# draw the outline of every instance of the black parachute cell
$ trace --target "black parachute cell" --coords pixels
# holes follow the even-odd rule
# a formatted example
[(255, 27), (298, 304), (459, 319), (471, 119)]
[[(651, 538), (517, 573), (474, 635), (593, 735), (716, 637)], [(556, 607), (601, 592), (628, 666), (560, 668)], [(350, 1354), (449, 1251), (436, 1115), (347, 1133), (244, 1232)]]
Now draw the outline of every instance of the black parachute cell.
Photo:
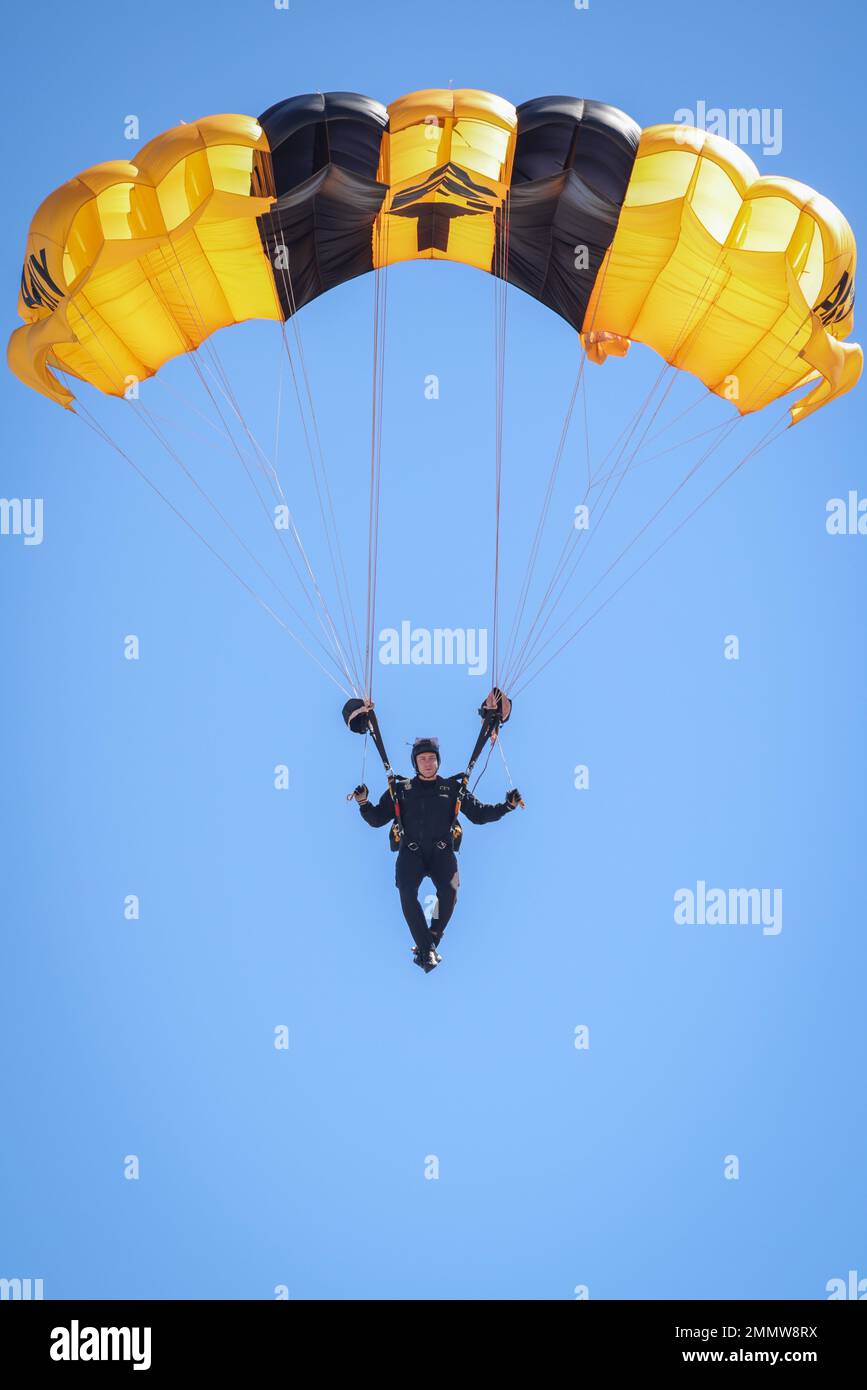
[(294, 189), (330, 164), (366, 180), (376, 181), (383, 133), (388, 125), (388, 113), (385, 107), (373, 99), (359, 94), (338, 92), (301, 95), (275, 104), (259, 117), (259, 122), (266, 134), (273, 164), (275, 191), (278, 197)]
[(264, 249), (275, 268), (275, 281), (285, 317), (330, 288), (373, 269), (372, 228), (388, 191), (377, 179), (382, 138), (388, 122), (388, 110), (373, 99), (354, 93), (319, 93), (291, 98), (269, 108), (259, 119), (270, 145), (276, 204), (258, 220)]
[[(508, 242), (508, 280), (560, 314), (576, 329), (581, 328), (596, 277), (615, 232), (637, 152), (641, 128), (621, 110), (597, 101), (558, 96), (534, 99), (517, 107), (518, 126), (510, 196)], [(498, 245), (493, 264), (501, 264), (504, 218), (498, 217)]]
[[(374, 183), (369, 184), (339, 168), (328, 166), (296, 189), (283, 195), (273, 210), (258, 220), (264, 243), (275, 268), (275, 282), (285, 317), (338, 284), (372, 270), (372, 229), (384, 197), (384, 186)], [(285, 265), (278, 257), (285, 254)]]
[(559, 96), (533, 99), (517, 106), (518, 127), (512, 179), (513, 192), (517, 185), (572, 171), (591, 189), (620, 210), (635, 160), (641, 129), (632, 118), (617, 108), (604, 103), (587, 99)]

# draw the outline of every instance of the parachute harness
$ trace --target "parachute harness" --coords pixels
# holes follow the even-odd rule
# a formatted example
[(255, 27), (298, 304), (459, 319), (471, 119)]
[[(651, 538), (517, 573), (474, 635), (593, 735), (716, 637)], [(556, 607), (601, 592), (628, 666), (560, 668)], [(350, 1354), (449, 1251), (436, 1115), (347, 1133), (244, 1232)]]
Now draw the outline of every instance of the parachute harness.
[[(486, 742), (496, 743), (502, 726), (511, 716), (512, 702), (501, 689), (494, 687), (478, 711), (482, 725), (465, 770), (461, 775), (454, 809), (451, 834), (454, 849), (459, 850), (463, 832), (458, 820), (471, 775)], [(394, 816), (389, 834), (390, 848), (395, 851), (399, 848), (403, 833), (395, 773), (390, 763), (374, 708), (370, 702), (354, 698), (346, 702), (342, 711), (344, 720), (350, 731), (365, 735), (365, 745), (369, 734), (381, 758), (393, 804)], [(346, 796), (347, 801), (354, 799), (357, 788)]]

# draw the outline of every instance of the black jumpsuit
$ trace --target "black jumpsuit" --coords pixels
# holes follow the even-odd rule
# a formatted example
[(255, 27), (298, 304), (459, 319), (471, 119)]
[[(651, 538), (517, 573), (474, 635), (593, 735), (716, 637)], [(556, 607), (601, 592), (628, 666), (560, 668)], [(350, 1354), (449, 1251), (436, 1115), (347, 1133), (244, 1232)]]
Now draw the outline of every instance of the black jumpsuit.
[[(437, 776), (432, 779), (397, 779), (395, 783), (403, 832), (397, 857), (395, 880), (400, 896), (402, 910), (416, 945), (424, 960), (432, 947), (438, 944), (454, 909), (459, 881), (457, 860), (452, 841), (454, 813), (461, 782), (461, 776), (445, 777)], [(468, 791), (462, 796), (461, 811), (474, 825), (497, 822), (513, 808), (505, 802), (494, 805), (481, 803)], [(375, 805), (368, 802), (360, 806), (361, 816), (374, 828), (382, 827), (395, 818), (391, 790), (387, 790)], [(434, 926), (429, 929), (417, 894), (424, 877), (431, 878), (437, 893), (438, 907)]]

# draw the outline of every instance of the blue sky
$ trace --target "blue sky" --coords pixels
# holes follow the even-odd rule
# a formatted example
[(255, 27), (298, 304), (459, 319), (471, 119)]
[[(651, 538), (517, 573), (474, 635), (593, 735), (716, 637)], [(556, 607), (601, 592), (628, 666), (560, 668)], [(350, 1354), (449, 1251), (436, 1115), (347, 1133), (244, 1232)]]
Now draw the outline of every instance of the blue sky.
[[(0, 785), (4, 1145), (0, 1154), (0, 1276), (43, 1278), (46, 1297), (270, 1298), (284, 1284), (293, 1298), (565, 1298), (747, 1297), (822, 1298), (828, 1279), (867, 1269), (863, 1192), (864, 734), (866, 537), (827, 535), (826, 501), (865, 489), (863, 389), (792, 430), (735, 477), (517, 701), (504, 748), (528, 807), (498, 826), (466, 829), (459, 902), (436, 974), (413, 971), (386, 845), (343, 799), (361, 773), (361, 746), (340, 723), (341, 697), (121, 461), (71, 417), (3, 374), (4, 496), (44, 498), (44, 544), (0, 536), (4, 776)], [(857, 170), (864, 13), (855, 3), (701, 6), (625, 3), (500, 3), (223, 5), (155, 0), (146, 13), (86, 2), (63, 20), (48, 77), (40, 61), (15, 61), (4, 84), (6, 203), (0, 242), (10, 332), (27, 223), (45, 194), (88, 164), (129, 155), (123, 118), (138, 114), (144, 140), (180, 121), (227, 110), (257, 114), (282, 97), (310, 90), (359, 90), (385, 102), (423, 86), (474, 86), (520, 101), (556, 91), (611, 101), (646, 126), (696, 104), (781, 108), (783, 152), (749, 151), (763, 172), (795, 176), (837, 202), (861, 236), (867, 193)], [(378, 624), (484, 628), (490, 621), (493, 376), (491, 281), (459, 266), (403, 265), (390, 274)], [(509, 296), (503, 499), (504, 607), (512, 610), (576, 366), (576, 340), (566, 325), (514, 290)], [(352, 584), (364, 587), (372, 280), (355, 281), (303, 310), (300, 321)], [(414, 734), (438, 733), (449, 772), (459, 770), (474, 739), (483, 681), (453, 667), (379, 668), (375, 694), (394, 763), (403, 767)], [(218, 348), (257, 430), (272, 432), (279, 356), (274, 324), (221, 333)], [(673, 893), (696, 883), (781, 889), (783, 927), (676, 925)], [(594, 458), (602, 457), (659, 371), (646, 349), (588, 378), (588, 428)], [(145, 385), (240, 520), (256, 526), (232, 464), (157, 381)], [(612, 523), (612, 552), (695, 457), (696, 445), (640, 472)], [(585, 463), (583, 420), (569, 441), (557, 507), (569, 516)], [(181, 478), (141, 435), (136, 458), (193, 515)], [(298, 421), (283, 421), (286, 472), (307, 504)], [(24, 10), (6, 22), (13, 54), (32, 52), (32, 27)], [(714, 479), (768, 426), (746, 420)], [(478, 794), (500, 800), (506, 775), (495, 754)], [(687, 378), (672, 389), (670, 417), (699, 394)], [(725, 418), (714, 400), (697, 408), (695, 431)], [(166, 380), (193, 395), (192, 377), (173, 363)], [(124, 661), (123, 639), (139, 636), (141, 660)], [(124, 920), (126, 895), (141, 897), (141, 919)], [(723, 659), (726, 635), (739, 636), (740, 660)], [(124, 1179), (124, 1156), (139, 1156), (140, 1179)], [(440, 400), (424, 399), (427, 375), (440, 377)], [(289, 767), (289, 791), (273, 787), (277, 764)], [(726, 1155), (739, 1157), (740, 1179), (724, 1179)], [(589, 789), (574, 789), (575, 766), (589, 767)]]

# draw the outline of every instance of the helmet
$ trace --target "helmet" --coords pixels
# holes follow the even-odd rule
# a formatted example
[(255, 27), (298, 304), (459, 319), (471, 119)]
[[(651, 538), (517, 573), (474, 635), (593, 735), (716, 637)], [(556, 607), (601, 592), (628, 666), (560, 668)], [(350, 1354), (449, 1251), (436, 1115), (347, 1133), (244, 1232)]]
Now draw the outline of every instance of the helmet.
[(414, 769), (418, 773), (417, 756), (422, 753), (434, 753), (436, 756), (438, 770), (441, 762), (439, 747), (439, 741), (435, 738), (416, 738), (413, 743), (411, 756)]

